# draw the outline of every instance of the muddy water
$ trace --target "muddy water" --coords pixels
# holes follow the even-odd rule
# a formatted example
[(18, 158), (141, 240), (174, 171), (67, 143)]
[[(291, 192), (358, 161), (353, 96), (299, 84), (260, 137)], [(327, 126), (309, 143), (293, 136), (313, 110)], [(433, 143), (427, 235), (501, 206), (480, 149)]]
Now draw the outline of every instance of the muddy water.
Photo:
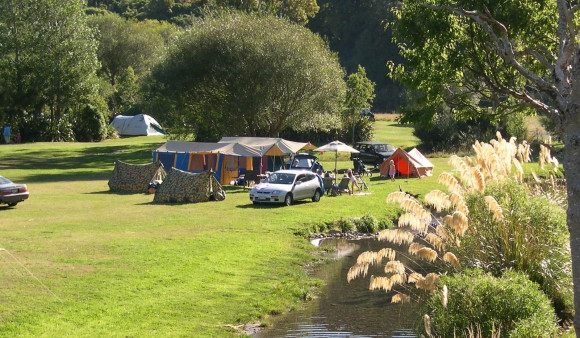
[(255, 335), (255, 337), (388, 337), (415, 337), (414, 328), (420, 317), (418, 305), (414, 303), (401, 305), (389, 303), (393, 293), (368, 290), (370, 274), (383, 275), (379, 268), (369, 270), (369, 275), (365, 278), (360, 277), (350, 283), (345, 282), (348, 270), (356, 261), (357, 256), (362, 252), (370, 250), (377, 251), (385, 245), (374, 240), (347, 241), (343, 240), (323, 240), (322, 245), (335, 246), (334, 261), (320, 266), (312, 272), (312, 276), (323, 280), (326, 285), (320, 291), (316, 299), (305, 304), (303, 309), (291, 312), (271, 320), (271, 326)]

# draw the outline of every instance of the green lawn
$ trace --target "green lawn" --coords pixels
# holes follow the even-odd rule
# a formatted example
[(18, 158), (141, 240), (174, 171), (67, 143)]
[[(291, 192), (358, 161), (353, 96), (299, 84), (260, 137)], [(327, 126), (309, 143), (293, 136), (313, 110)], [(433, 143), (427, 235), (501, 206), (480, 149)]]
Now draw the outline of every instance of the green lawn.
[[(423, 179), (401, 179), (394, 183), (374, 176), (370, 181), (370, 195), (324, 198), (318, 203), (300, 202), (290, 207), (253, 207), (248, 198), (248, 191), (226, 186), (226, 201), (195, 204), (152, 205), (153, 196), (142, 194), (125, 195), (109, 193), (107, 183), (116, 158), (133, 163), (151, 162), (151, 151), (165, 141), (159, 137), (135, 137), (96, 143), (43, 143), (0, 146), (0, 174), (18, 182), (28, 183), (31, 198), (13, 208), (0, 207), (0, 248), (0, 336), (213, 336), (236, 335), (235, 331), (225, 325), (258, 321), (266, 315), (279, 313), (299, 305), (318, 283), (307, 278), (302, 265), (316, 259), (310, 243), (291, 234), (308, 222), (371, 214), (378, 218), (393, 217), (395, 209), (385, 204), (387, 193), (398, 189), (398, 183), (407, 191), (424, 194), (437, 186), (436, 175), (450, 168), (445, 159), (431, 159), (435, 165), (435, 176)], [(397, 146), (413, 145), (416, 140), (410, 137), (410, 129), (378, 121), (377, 140), (390, 141)], [(322, 163), (329, 168), (335, 165), (333, 154), (324, 154)], [(338, 166), (343, 169), (352, 165), (347, 157), (341, 156)]]

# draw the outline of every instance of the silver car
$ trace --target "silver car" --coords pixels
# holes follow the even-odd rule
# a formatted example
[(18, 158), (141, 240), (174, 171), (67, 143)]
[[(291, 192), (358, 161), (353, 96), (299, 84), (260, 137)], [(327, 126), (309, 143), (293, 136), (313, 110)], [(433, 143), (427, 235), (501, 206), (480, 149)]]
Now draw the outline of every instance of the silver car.
[(315, 202), (319, 201), (322, 195), (323, 190), (321, 180), (318, 175), (309, 171), (281, 170), (273, 173), (267, 178), (250, 190), (250, 199), (254, 204), (265, 203), (282, 203), (288, 206), (297, 200), (310, 199)]
[(18, 203), (25, 200), (29, 197), (29, 193), (26, 184), (16, 184), (5, 178), (0, 175), (0, 204), (7, 204), (10, 206), (14, 206)]

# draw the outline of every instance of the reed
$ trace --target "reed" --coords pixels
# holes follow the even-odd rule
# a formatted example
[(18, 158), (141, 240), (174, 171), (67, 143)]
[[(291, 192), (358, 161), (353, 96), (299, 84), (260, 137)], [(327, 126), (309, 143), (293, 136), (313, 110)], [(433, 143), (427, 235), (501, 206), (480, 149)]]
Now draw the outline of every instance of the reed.
[(442, 292), (442, 296), (441, 301), (442, 299), (442, 306), (445, 308), (447, 308), (448, 300), (448, 290), (447, 285), (444, 285), (443, 288)]

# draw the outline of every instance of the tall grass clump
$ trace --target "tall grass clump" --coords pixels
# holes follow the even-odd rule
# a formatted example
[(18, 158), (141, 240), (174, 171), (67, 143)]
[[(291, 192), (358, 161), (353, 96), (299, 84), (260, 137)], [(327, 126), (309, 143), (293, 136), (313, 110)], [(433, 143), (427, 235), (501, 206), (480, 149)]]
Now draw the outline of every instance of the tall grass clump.
[[(380, 252), (392, 248), (388, 247), (378, 252), (368, 252), (361, 255), (354, 266), (348, 272), (347, 281), (366, 275), (370, 266), (385, 264), (385, 276), (371, 276), (370, 290), (381, 289), (392, 294), (391, 302), (398, 302), (410, 295), (426, 298), (430, 293), (442, 291), (446, 294), (448, 290), (440, 281), (441, 276), (460, 274), (467, 268), (477, 268), (493, 277), (500, 278), (511, 270), (522, 274), (537, 284), (548, 297), (547, 306), (553, 306), (562, 320), (570, 319), (572, 311), (572, 290), (570, 257), (564, 210), (562, 206), (537, 193), (538, 178), (528, 183), (524, 176), (523, 163), (530, 161), (530, 148), (527, 143), (517, 144), (515, 138), (505, 141), (498, 132), (497, 138), (487, 143), (476, 141), (473, 147), (475, 155), (470, 157), (451, 156), (450, 161), (457, 173), (442, 173), (437, 180), (447, 187), (448, 192), (436, 190), (426, 194), (424, 200), (420, 201), (403, 192), (393, 192), (387, 198), (387, 203), (397, 203), (404, 212), (396, 222), (398, 228), (382, 230), (377, 239), (388, 242), (390, 246), (406, 246), (407, 251), (395, 251), (386, 256)], [(406, 265), (401, 266), (397, 264), (402, 256), (410, 257), (412, 261), (421, 262), (421, 269), (431, 272), (424, 276)], [(467, 293), (462, 295), (467, 303), (487, 302), (482, 293)], [(557, 163), (544, 149), (543, 162), (551, 164), (554, 171), (558, 169)], [(435, 322), (439, 317), (428, 320), (435, 326), (444, 324)], [(471, 330), (482, 329), (476, 325), (464, 328)], [(444, 325), (461, 326), (461, 322), (455, 323), (451, 322)], [(519, 283), (525, 288), (529, 284)], [(388, 268), (395, 265), (398, 269)], [(416, 288), (425, 294), (418, 293)]]
[(538, 283), (543, 291), (549, 296), (560, 318), (571, 318), (573, 309), (572, 296), (571, 261), (568, 246), (568, 235), (565, 210), (545, 197), (530, 195), (523, 185), (510, 182), (489, 186), (486, 190), (486, 196), (492, 196), (498, 203), (494, 210), (501, 210), (501, 218), (496, 217), (487, 204), (482, 194), (470, 194), (466, 196), (466, 202), (470, 212), (470, 231), (462, 240), (461, 246), (457, 246), (457, 256), (466, 267), (477, 267), (496, 276), (501, 276), (506, 270), (511, 269), (524, 273), (534, 282)]
[(558, 329), (555, 312), (545, 294), (539, 289), (537, 284), (529, 280), (525, 275), (511, 271), (504, 273), (502, 277), (498, 278), (484, 273), (480, 270), (472, 270), (465, 273), (441, 277), (440, 284), (445, 286), (446, 293), (442, 292), (432, 293), (424, 305), (427, 320), (421, 321), (419, 331), (434, 337), (465, 337), (470, 336), (470, 332), (477, 332), (477, 336), (484, 337), (557, 337)]

